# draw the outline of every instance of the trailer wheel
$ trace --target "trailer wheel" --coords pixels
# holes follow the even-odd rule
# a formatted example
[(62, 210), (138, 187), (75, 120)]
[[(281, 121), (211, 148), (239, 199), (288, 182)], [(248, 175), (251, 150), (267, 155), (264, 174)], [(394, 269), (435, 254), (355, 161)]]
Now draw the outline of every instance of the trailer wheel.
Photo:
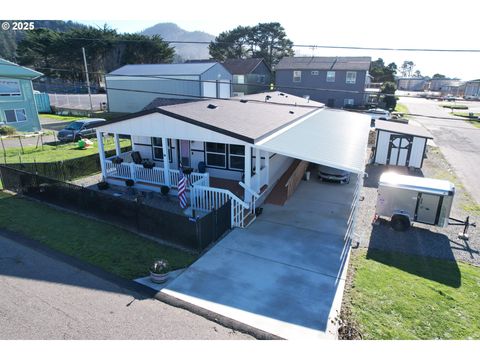
[(391, 219), (391, 227), (396, 231), (406, 231), (410, 226), (410, 221), (407, 216), (401, 215), (393, 215)]

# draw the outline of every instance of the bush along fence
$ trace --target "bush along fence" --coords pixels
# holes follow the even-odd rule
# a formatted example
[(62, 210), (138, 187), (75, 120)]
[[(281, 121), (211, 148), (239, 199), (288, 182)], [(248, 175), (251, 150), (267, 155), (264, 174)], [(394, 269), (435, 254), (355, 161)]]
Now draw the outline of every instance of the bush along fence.
[(195, 251), (200, 251), (204, 249), (230, 229), (230, 202), (204, 216), (193, 219), (185, 216), (149, 206), (141, 203), (123, 199), (104, 193), (54, 179), (20, 170), (0, 164), (0, 174), (4, 189), (8, 190), (52, 204), (94, 217), (115, 224), (127, 227), (140, 233), (146, 234), (168, 242), (188, 248)]
[[(67, 181), (101, 172), (101, 168), (99, 154), (93, 154), (85, 156), (61, 161), (53, 162), (18, 163), (9, 164), (6, 166), (13, 168), (35, 174), (59, 180)], [(115, 150), (105, 151), (106, 157), (109, 157), (115, 155)], [(131, 146), (122, 148), (122, 151), (131, 151)]]

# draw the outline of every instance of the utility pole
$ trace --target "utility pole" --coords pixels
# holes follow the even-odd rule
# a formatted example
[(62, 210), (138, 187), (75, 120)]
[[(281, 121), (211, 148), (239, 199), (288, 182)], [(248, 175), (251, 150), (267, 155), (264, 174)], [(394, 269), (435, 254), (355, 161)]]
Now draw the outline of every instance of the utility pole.
[(89, 76), (86, 58), (85, 49), (86, 48), (82, 47), (83, 57), (85, 69), (86, 79), (88, 91), (90, 105), (90, 109), (92, 113), (93, 111), (93, 107), (91, 93), (90, 85)]

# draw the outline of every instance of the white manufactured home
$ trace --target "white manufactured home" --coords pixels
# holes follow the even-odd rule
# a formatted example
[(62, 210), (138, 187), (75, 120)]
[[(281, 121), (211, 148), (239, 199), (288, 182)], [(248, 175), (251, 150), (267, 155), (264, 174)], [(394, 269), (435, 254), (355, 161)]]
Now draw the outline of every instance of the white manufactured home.
[[(280, 185), (289, 195), (302, 176), (308, 162), (330, 166), (362, 175), (364, 168), (370, 119), (366, 116), (338, 110), (325, 109), (323, 104), (278, 92), (269, 92), (232, 99), (215, 99), (161, 107), (112, 120), (97, 128), (97, 137), (100, 141), (106, 133), (113, 134), (116, 140), (116, 157), (105, 158), (102, 141), (98, 142), (103, 178), (113, 184), (125, 184), (125, 180), (133, 180), (135, 188), (159, 191), (164, 185), (175, 191), (178, 185), (180, 163), (191, 170), (188, 185), (191, 209), (209, 211), (231, 201), (232, 226), (243, 227), (255, 218), (255, 208), (264, 201), (288, 170), (292, 173), (287, 182)], [(121, 153), (119, 142), (120, 135), (131, 135), (133, 152)]]

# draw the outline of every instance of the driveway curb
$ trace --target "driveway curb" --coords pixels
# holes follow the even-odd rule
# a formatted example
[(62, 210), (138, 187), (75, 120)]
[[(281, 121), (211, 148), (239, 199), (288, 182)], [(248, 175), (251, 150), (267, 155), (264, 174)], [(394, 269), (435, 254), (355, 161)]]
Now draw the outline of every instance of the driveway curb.
[(116, 285), (141, 295), (151, 297), (168, 305), (183, 309), (226, 327), (252, 336), (260, 340), (280, 340), (281, 338), (271, 334), (239, 322), (204, 309), (155, 290), (131, 280), (125, 279), (104, 270), (94, 265), (87, 263), (72, 256), (62, 253), (26, 236), (4, 229), (0, 229), (0, 235), (39, 252), (52, 258), (66, 263)]

